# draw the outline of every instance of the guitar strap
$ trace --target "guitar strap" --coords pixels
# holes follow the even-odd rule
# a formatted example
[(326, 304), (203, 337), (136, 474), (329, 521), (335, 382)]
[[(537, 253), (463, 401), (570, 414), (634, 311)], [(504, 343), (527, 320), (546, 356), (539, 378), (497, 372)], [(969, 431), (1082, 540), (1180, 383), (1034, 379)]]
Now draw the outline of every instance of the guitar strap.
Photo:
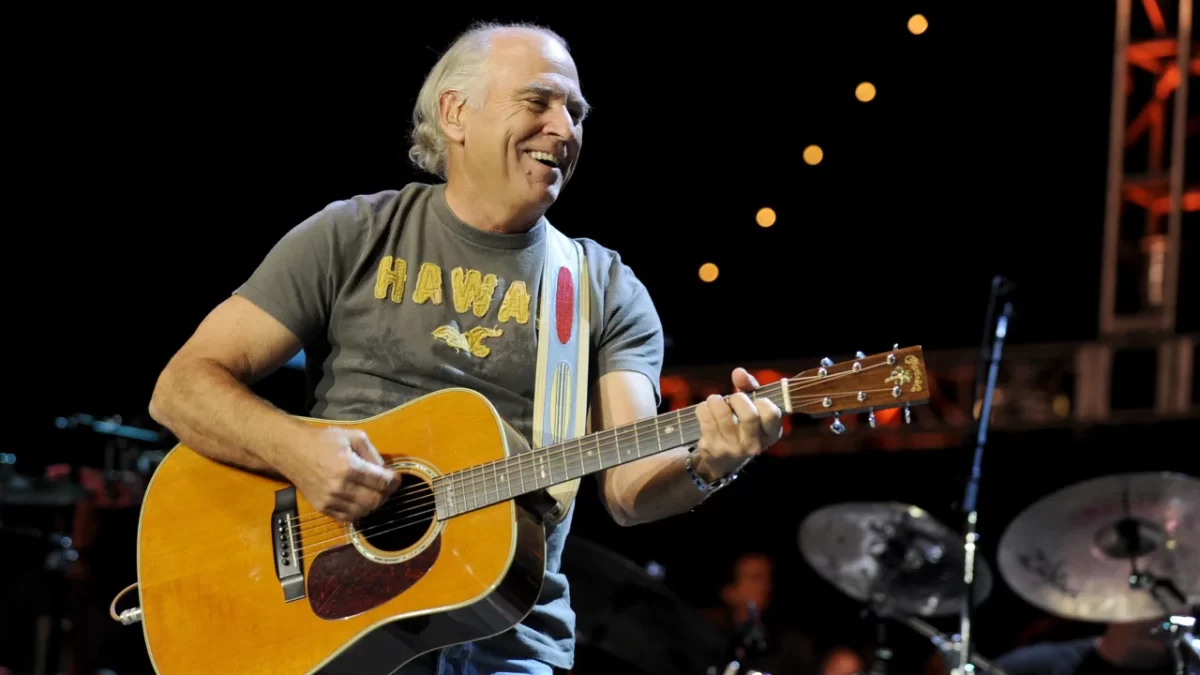
[[(537, 330), (538, 351), (534, 401), (533, 430), (533, 448), (540, 448), (583, 435), (586, 430), (588, 395), (588, 372), (590, 341), (590, 285), (587, 262), (583, 247), (547, 223), (546, 253), (540, 290)], [(546, 489), (557, 505), (546, 518), (554, 522), (561, 521), (570, 510), (581, 480), (576, 478)]]

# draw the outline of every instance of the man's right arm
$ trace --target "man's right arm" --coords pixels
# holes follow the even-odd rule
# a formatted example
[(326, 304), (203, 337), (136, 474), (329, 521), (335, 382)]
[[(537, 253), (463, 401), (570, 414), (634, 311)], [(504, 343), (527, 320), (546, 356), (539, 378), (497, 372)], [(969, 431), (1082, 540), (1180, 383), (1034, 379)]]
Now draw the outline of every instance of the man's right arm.
[(161, 373), (149, 407), (152, 417), (172, 431), (182, 443), (214, 459), (250, 469), (286, 474), (301, 437), (312, 434), (299, 422), (252, 393), (248, 386), (283, 365), (324, 328), (342, 274), (338, 262), (347, 248), (345, 231), (356, 231), (361, 227), (352, 203), (333, 203), (300, 223), (278, 240), (250, 276), (229, 298), (213, 309)]
[(363, 431), (335, 426), (322, 429), (298, 420), (256, 396), (247, 386), (278, 368), (300, 350), (300, 340), (277, 320), (244, 297), (234, 295), (214, 309), (166, 366), (158, 380), (150, 406), (151, 416), (173, 432), (183, 444), (214, 460), (291, 480), (313, 507), (345, 522), (356, 519), (380, 506), (399, 484)]
[(150, 416), (173, 432), (182, 443), (213, 459), (245, 468), (281, 475), (285, 470), (283, 465), (302, 443), (301, 439), (312, 434), (311, 428), (255, 395), (247, 386), (278, 368), (301, 349), (300, 341), (284, 325), (243, 297), (234, 294), (213, 310), (163, 370), (157, 382), (150, 404)]
[(150, 405), (151, 416), (173, 432), (182, 443), (217, 461), (289, 479), (316, 509), (343, 520), (354, 519), (377, 507), (396, 486), (394, 475), (362, 431), (336, 425), (321, 428), (290, 416), (254, 394), (248, 386), (281, 366), (308, 341), (320, 335), (329, 321), (335, 297), (345, 277), (344, 260), (358, 252), (368, 216), (355, 201), (334, 202), (288, 232), (279, 240), (247, 281), (234, 294), (212, 311), (160, 374)]

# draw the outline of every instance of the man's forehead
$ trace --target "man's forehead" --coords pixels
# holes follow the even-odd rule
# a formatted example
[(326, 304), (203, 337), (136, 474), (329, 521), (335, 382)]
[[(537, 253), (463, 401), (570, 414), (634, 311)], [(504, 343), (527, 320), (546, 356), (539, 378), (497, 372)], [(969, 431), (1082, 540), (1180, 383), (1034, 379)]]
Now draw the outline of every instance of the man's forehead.
[(534, 80), (543, 81), (552, 86), (558, 86), (564, 89), (573, 88), (578, 90), (578, 73), (573, 58), (561, 43), (544, 35), (523, 33), (512, 35), (500, 35), (493, 41), (493, 65), (507, 71), (522, 84)]
[(553, 98), (564, 98), (583, 102), (584, 98), (577, 82), (572, 79), (556, 73), (543, 73), (519, 86), (518, 94), (535, 94)]

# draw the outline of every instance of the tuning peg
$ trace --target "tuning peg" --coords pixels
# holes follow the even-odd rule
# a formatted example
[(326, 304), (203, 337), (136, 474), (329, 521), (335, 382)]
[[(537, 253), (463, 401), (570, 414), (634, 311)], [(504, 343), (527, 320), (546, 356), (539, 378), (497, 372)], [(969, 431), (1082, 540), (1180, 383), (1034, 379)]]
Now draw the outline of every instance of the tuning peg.
[(869, 414), (868, 421), (871, 428), (876, 428), (876, 419), (873, 407), (869, 409)]
[(855, 354), (855, 358), (860, 359), (864, 359), (866, 358), (866, 354), (862, 351), (857, 351)]
[(834, 365), (834, 363), (829, 357), (824, 357), (820, 362), (822, 366), (827, 367)]
[(905, 423), (907, 424), (911, 423), (911, 411), (910, 404), (906, 402), (904, 409), (904, 415)]
[(832, 423), (830, 428), (833, 433), (839, 435), (843, 433), (846, 428), (844, 424), (840, 421), (840, 414), (835, 412), (834, 416), (834, 420)]

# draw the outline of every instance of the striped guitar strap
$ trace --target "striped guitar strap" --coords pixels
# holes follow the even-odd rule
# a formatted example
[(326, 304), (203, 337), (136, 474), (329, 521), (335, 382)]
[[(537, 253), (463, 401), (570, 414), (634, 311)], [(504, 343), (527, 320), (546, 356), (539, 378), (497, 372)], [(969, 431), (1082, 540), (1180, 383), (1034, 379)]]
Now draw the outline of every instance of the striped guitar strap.
[[(582, 246), (547, 223), (546, 253), (540, 290), (537, 330), (538, 349), (533, 418), (533, 448), (544, 447), (583, 435), (586, 430), (588, 395), (588, 373), (590, 338), (590, 286), (587, 261)], [(552, 486), (547, 491), (557, 504), (547, 517), (552, 522), (561, 521), (569, 512), (580, 484), (580, 477)]]

